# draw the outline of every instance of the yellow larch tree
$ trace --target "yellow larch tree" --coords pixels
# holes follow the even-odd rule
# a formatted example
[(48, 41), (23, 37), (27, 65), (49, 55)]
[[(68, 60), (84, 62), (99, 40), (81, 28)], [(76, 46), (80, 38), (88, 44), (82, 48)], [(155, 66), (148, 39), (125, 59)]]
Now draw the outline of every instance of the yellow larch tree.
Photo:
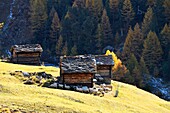
[(121, 60), (118, 58), (114, 52), (109, 52), (111, 51), (107, 50), (105, 55), (112, 55), (112, 58), (114, 62), (114, 65), (112, 69), (113, 74), (112, 78), (116, 80), (120, 80), (123, 81), (127, 78), (125, 76), (128, 71), (125, 65), (123, 65)]

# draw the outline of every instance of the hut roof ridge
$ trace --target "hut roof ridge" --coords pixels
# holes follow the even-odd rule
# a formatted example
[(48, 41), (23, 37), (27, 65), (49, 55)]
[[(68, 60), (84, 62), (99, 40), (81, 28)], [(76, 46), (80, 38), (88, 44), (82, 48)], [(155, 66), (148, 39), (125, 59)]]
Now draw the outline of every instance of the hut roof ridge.
[(112, 58), (112, 55), (95, 55), (96, 64), (99, 65), (114, 65), (114, 62)]
[(15, 50), (16, 53), (21, 52), (42, 52), (43, 50), (40, 44), (27, 44), (23, 45), (14, 45), (11, 47), (11, 51)]

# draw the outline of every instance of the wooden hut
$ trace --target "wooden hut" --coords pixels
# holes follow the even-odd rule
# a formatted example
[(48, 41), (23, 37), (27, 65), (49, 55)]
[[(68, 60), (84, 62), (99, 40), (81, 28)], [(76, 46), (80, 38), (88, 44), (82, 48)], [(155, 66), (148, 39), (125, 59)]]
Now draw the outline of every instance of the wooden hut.
[(99, 74), (103, 79), (102, 83), (110, 84), (111, 83), (112, 71), (112, 67), (114, 66), (114, 62), (111, 55), (106, 56), (108, 55), (97, 55), (95, 56), (97, 68), (97, 74)]
[(24, 45), (15, 45), (11, 47), (11, 62), (19, 64), (35, 65), (39, 65), (41, 64), (40, 59), (41, 54), (43, 50), (41, 46), (42, 45), (36, 44), (28, 44)]
[(67, 56), (65, 57), (61, 57), (60, 60), (60, 75), (61, 79), (60, 77), (62, 83), (64, 84), (62, 85), (80, 85), (84, 86), (93, 87), (93, 79), (96, 72), (96, 66), (95, 57), (89, 56)]

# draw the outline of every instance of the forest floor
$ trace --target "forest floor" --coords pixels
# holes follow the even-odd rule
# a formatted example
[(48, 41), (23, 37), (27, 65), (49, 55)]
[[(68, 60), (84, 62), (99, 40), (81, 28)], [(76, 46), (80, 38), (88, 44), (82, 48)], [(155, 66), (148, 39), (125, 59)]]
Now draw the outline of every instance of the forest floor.
[[(24, 85), (20, 80), (15, 77), (10, 75), (11, 72), (15, 71), (36, 72), (40, 72), (44, 71), (55, 76), (59, 76), (59, 68), (52, 67), (38, 66), (29, 66), (13, 64), (8, 63), (0, 62), (0, 113), (3, 106), (7, 106), (11, 109), (17, 109), (28, 112), (33, 111), (40, 113), (97, 113), (170, 113), (170, 102), (163, 100), (156, 96), (152, 94), (137, 88), (134, 86), (122, 83), (116, 81), (112, 81), (113, 91), (107, 94), (103, 97), (95, 96), (89, 94), (85, 94), (77, 92), (58, 89), (53, 89), (41, 87), (34, 85)], [(118, 84), (120, 85), (118, 97), (114, 97), (115, 90)]]

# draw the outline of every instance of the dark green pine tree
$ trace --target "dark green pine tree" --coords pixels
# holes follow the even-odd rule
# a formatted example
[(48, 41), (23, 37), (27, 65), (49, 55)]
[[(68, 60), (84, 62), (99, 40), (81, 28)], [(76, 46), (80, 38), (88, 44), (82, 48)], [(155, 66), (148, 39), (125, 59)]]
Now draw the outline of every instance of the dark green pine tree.
[(141, 57), (140, 61), (139, 65), (140, 63), (140, 70), (142, 74), (149, 74), (149, 72), (147, 68), (143, 57)]
[[(68, 49), (70, 54), (71, 50), (71, 48), (75, 45), (73, 45), (74, 43), (77, 47), (77, 52), (80, 54), (85, 54), (86, 52), (84, 49), (85, 44), (84, 43), (86, 42), (86, 38), (91, 38), (88, 36), (92, 33), (91, 32), (88, 34), (84, 34), (87, 29), (88, 23), (92, 23), (93, 25), (93, 22), (89, 22), (93, 20), (92, 19), (88, 19), (88, 21), (87, 22), (87, 18), (89, 18), (89, 13), (84, 7), (84, 6), (79, 5), (74, 2), (73, 6), (69, 9), (63, 21), (62, 22), (62, 27), (61, 34), (63, 37), (65, 42), (66, 40), (68, 44)], [(92, 27), (90, 25), (89, 30), (94, 27)]]
[(109, 6), (111, 15), (112, 15), (116, 12), (118, 12), (119, 8), (119, 0), (109, 0)]
[(153, 75), (154, 69), (155, 67), (160, 65), (161, 64), (162, 54), (163, 54), (161, 46), (158, 38), (155, 32), (151, 32), (151, 30), (148, 35), (147, 36), (147, 37), (144, 42), (144, 45), (143, 54), (142, 54), (147, 67), (151, 75), (152, 73)]
[(77, 46), (75, 44), (71, 49), (71, 55), (77, 55)]
[(153, 75), (156, 77), (159, 77), (160, 71), (159, 73), (159, 68), (156, 66), (155, 66), (153, 71)]
[(52, 20), (56, 11), (54, 7), (52, 7), (49, 15), (50, 20)]
[(168, 52), (168, 56), (167, 60), (164, 61), (163, 64), (162, 68), (163, 76), (167, 81), (170, 80), (170, 51)]
[(86, 0), (85, 6), (89, 11), (92, 15), (93, 13), (93, 6), (92, 2), (94, 1), (91, 0)]
[(63, 48), (62, 49), (61, 55), (62, 54), (63, 55), (67, 55), (68, 54), (68, 50), (67, 43), (66, 41), (65, 44)]
[(59, 17), (60, 17), (60, 19), (64, 18), (66, 14), (71, 6), (73, 2), (73, 0), (47, 0), (47, 1), (52, 3), (48, 5), (51, 6), (49, 7), (54, 6), (57, 12)]
[(141, 88), (142, 87), (144, 87), (143, 80), (143, 78), (141, 74), (140, 70), (138, 66), (135, 66), (132, 72), (132, 74), (131, 74), (134, 79), (134, 84)]
[(73, 37), (71, 37), (74, 32), (72, 30), (72, 24), (73, 24), (72, 20), (73, 22), (72, 18), (72, 14), (70, 10), (69, 10), (65, 16), (61, 23), (61, 27), (62, 27), (60, 34), (62, 35), (64, 41), (67, 41), (68, 45), (68, 55), (73, 45), (72, 42), (73, 44), (72, 38)]
[(109, 19), (107, 15), (106, 9), (104, 9), (103, 12), (101, 22), (101, 27), (103, 38), (102, 42), (103, 42), (102, 48), (103, 47), (109, 46), (107, 45), (113, 46), (114, 42), (113, 44), (113, 36), (111, 28)]
[(138, 60), (140, 59), (143, 46), (142, 47), (143, 43), (143, 39), (144, 41), (143, 36), (144, 35), (142, 35), (140, 27), (138, 23), (137, 23), (134, 28), (134, 32), (131, 28), (131, 26), (129, 29), (124, 45), (123, 53), (124, 57), (128, 57), (126, 59), (130, 58), (129, 57), (129, 53), (133, 53)]
[(131, 49), (135, 56), (138, 60), (139, 62), (139, 58), (140, 59), (142, 54), (143, 44), (144, 40), (143, 35), (140, 28), (139, 24), (137, 23), (134, 28), (133, 37), (132, 46), (131, 44)]
[(72, 7), (82, 8), (85, 7), (85, 0), (74, 0)]
[(143, 79), (139, 64), (138, 63), (138, 62), (134, 54), (132, 53), (131, 52), (130, 57), (127, 61), (127, 67), (130, 73), (132, 78), (131, 77), (131, 82), (136, 85), (140, 87), (143, 87), (144, 83), (143, 85)]
[(32, 31), (34, 35), (35, 39), (36, 37), (36, 42), (40, 43), (45, 39), (42, 39), (44, 36), (43, 32), (42, 32), (44, 29), (46, 21), (48, 16), (47, 15), (47, 1), (45, 0), (30, 0), (30, 11), (31, 11), (30, 15), (30, 19)]
[[(83, 6), (81, 7), (76, 7), (76, 6), (72, 8), (72, 14), (73, 18), (72, 25), (72, 32), (73, 30), (72, 36), (69, 36), (69, 38), (72, 38), (73, 42), (73, 44), (75, 44), (77, 48), (77, 53), (80, 54), (88, 54), (93, 53), (94, 48), (93, 44), (94, 44), (95, 31), (97, 26), (96, 27), (97, 22), (93, 15), (90, 15), (88, 10)], [(73, 46), (72, 44), (71, 48)]]
[(166, 23), (165, 16), (163, 12), (164, 12), (164, 7), (163, 6), (164, 0), (155, 0), (155, 4), (153, 8), (154, 15), (153, 19), (154, 17), (154, 19), (152, 23), (154, 23), (153, 28), (154, 26), (154, 30), (157, 34), (158, 33), (161, 31), (165, 24)]
[(146, 37), (149, 32), (152, 28), (153, 12), (151, 7), (150, 6), (147, 10), (147, 12), (145, 14), (142, 24), (142, 32), (144, 37)]
[(123, 49), (123, 59), (126, 65), (127, 58), (128, 60), (130, 57), (130, 53), (134, 53), (131, 51), (132, 46), (133, 36), (133, 30), (130, 28), (132, 27), (130, 27), (125, 41)]
[(60, 20), (58, 16), (58, 12), (57, 14), (56, 10), (53, 16), (51, 27), (52, 31), (51, 32), (51, 38), (54, 38), (59, 36), (59, 32), (61, 27), (60, 22)]
[(139, 65), (137, 60), (133, 53), (129, 53), (130, 55), (130, 57), (127, 61), (127, 67), (130, 72), (131, 74), (132, 72), (133, 71), (135, 67), (139, 68)]
[(92, 0), (92, 3), (94, 15), (96, 17), (97, 21), (99, 21), (102, 14), (103, 8), (103, 1), (101, 0)]
[(124, 27), (123, 25), (124, 29), (125, 33), (126, 33), (130, 25), (130, 24), (134, 18), (135, 14), (130, 0), (125, 0), (123, 3), (122, 11), (121, 12), (123, 23)]
[(114, 47), (117, 48), (121, 42), (121, 38), (118, 32), (117, 31), (114, 39)]
[(56, 55), (58, 56), (62, 55), (61, 54), (63, 43), (63, 38), (60, 34), (60, 36), (57, 42), (56, 47)]
[(147, 5), (150, 7), (154, 7), (156, 4), (156, 0), (147, 0)]
[[(85, 21), (83, 22), (82, 27), (82, 32), (80, 37), (79, 40), (77, 47), (78, 47), (78, 44), (80, 48), (81, 46), (84, 51), (80, 50), (82, 51), (78, 53), (81, 54), (90, 54), (94, 53), (95, 49), (95, 45), (94, 47), (96, 34), (94, 31), (96, 30), (96, 25), (95, 18), (92, 16), (87, 16)], [(83, 42), (82, 40), (83, 38)]]
[(161, 44), (164, 54), (163, 58), (166, 59), (168, 56), (169, 50), (170, 52), (170, 25), (169, 27), (166, 23), (163, 29), (160, 34), (161, 34), (160, 40)]
[(118, 32), (119, 32), (121, 25), (121, 18), (120, 13), (121, 15), (119, 8), (119, 0), (108, 0), (109, 3), (108, 4), (109, 7), (108, 14), (110, 21), (112, 29), (114, 35)]
[(85, 5), (85, 7), (89, 10), (90, 14), (92, 14), (95, 18), (97, 22), (99, 22), (102, 14), (103, 8), (103, 1), (101, 0), (86, 0)]
[(96, 50), (96, 54), (101, 54), (102, 52), (102, 39), (103, 41), (102, 37), (103, 39), (101, 26), (102, 25), (98, 24), (97, 32), (96, 33), (96, 37), (95, 41), (97, 42), (95, 42), (96, 46), (95, 44)]
[(50, 50), (53, 52), (55, 52), (56, 43), (58, 38), (59, 38), (60, 32), (61, 27), (59, 18), (57, 12), (55, 12), (53, 17), (51, 26), (50, 37), (49, 43), (50, 45)]
[(170, 1), (169, 0), (165, 0), (163, 5), (164, 9), (164, 13), (166, 17), (167, 22), (170, 23)]

